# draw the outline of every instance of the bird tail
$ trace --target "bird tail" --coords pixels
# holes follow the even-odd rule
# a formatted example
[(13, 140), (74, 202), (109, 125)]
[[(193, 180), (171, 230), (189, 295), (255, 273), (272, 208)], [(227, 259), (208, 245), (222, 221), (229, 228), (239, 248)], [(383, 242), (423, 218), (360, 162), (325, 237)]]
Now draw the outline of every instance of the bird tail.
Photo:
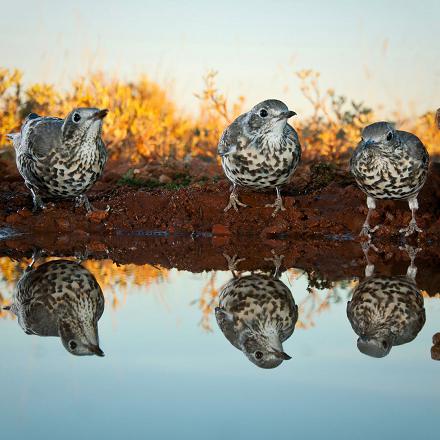
[(20, 133), (8, 133), (6, 136), (8, 140), (12, 141), (12, 142), (20, 136)]
[(12, 142), (13, 145), (15, 149), (17, 149), (19, 145), (20, 141), (19, 142), (20, 137), (20, 133), (10, 133), (6, 135), (7, 139)]

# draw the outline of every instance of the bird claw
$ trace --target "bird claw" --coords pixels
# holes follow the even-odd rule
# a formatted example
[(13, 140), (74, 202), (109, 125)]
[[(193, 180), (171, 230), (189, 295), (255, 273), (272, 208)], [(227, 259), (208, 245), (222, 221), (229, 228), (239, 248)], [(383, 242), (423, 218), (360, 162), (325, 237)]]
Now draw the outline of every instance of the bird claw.
[(364, 236), (370, 239), (371, 238), (371, 234), (378, 230), (380, 226), (381, 225), (376, 225), (375, 227), (371, 228), (369, 224), (364, 224), (359, 235), (360, 237)]
[(400, 229), (399, 232), (401, 233), (405, 233), (406, 238), (407, 237), (411, 235), (415, 232), (419, 232), (417, 233), (423, 232), (423, 230), (419, 228), (416, 222), (416, 221), (411, 220), (408, 226), (408, 227)]
[(279, 273), (280, 267), (281, 269), (283, 258), (284, 260), (284, 255), (278, 255), (274, 252), (276, 251), (272, 249), (271, 252), (273, 256), (271, 257), (265, 258), (265, 261), (271, 261), (274, 265), (275, 267), (274, 276), (277, 277)]
[(239, 201), (237, 194), (233, 192), (231, 192), (228, 205), (225, 207), (224, 212), (226, 212), (230, 209), (233, 208), (237, 213), (238, 211), (238, 206), (246, 207), (249, 206)]
[(410, 259), (415, 259), (418, 253), (422, 251), (422, 248), (416, 248), (410, 245), (406, 244), (404, 245), (406, 246), (399, 246), (399, 250), (406, 251)]
[(275, 217), (279, 210), (280, 211), (285, 211), (286, 209), (284, 206), (281, 198), (277, 198), (275, 202), (272, 204), (266, 204), (265, 207), (270, 207), (275, 208), (275, 209), (272, 214), (272, 217)]
[(228, 269), (232, 272), (236, 271), (237, 269), (238, 263), (242, 262), (240, 261), (245, 261), (245, 258), (238, 258), (237, 254), (232, 257), (225, 253), (223, 255), (227, 261), (228, 265)]

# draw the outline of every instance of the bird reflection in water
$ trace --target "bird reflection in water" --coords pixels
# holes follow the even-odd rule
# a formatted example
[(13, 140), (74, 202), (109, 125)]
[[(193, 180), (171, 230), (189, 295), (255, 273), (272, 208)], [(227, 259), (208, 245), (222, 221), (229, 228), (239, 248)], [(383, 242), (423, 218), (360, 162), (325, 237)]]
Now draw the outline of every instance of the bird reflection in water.
[(298, 308), (288, 287), (279, 279), (282, 256), (269, 259), (275, 263), (274, 271), (270, 274), (260, 273), (253, 273), (243, 276), (237, 272), (237, 264), (243, 260), (225, 255), (228, 262), (228, 266), (234, 277), (224, 285), (219, 296), (219, 305), (215, 310), (216, 320), (223, 333), (230, 343), (243, 352), (250, 361), (259, 367), (268, 369), (277, 367), (285, 360), (292, 358), (283, 351), (282, 343), (292, 335), (298, 318)]
[(405, 276), (374, 276), (374, 266), (370, 262), (368, 255), (370, 244), (364, 244), (363, 248), (367, 263), (365, 271), (365, 279), (358, 284), (353, 293), (352, 298), (347, 305), (347, 315), (353, 329), (358, 336), (357, 344), (358, 350), (369, 356), (379, 358), (387, 356), (393, 346), (407, 343), (413, 340), (424, 326), (425, 322), (425, 313), (423, 297), (420, 293), (415, 280), (417, 269), (414, 263), (418, 250), (406, 245), (406, 250), (410, 258), (410, 263)]
[(56, 336), (60, 337), (64, 347), (71, 354), (80, 356), (85, 355), (105, 356), (99, 345), (98, 329), (97, 324), (104, 310), (104, 299), (102, 291), (95, 278), (87, 269), (77, 262), (66, 260), (49, 261), (35, 268), (36, 255), (19, 280), (15, 289), (12, 304), (4, 309), (12, 311), (17, 316), (19, 324), (25, 333), (41, 336)]

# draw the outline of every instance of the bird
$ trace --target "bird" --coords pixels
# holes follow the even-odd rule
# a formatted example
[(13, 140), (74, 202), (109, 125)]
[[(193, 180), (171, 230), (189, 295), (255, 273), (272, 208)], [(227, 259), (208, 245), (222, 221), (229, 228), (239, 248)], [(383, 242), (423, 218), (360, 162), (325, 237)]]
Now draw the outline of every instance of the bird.
[(225, 255), (228, 261), (228, 265), (234, 277), (224, 285), (219, 296), (219, 305), (215, 310), (216, 320), (220, 329), (231, 344), (243, 352), (252, 363), (261, 368), (268, 369), (277, 367), (285, 360), (292, 358), (283, 351), (282, 343), (292, 335), (298, 318), (298, 308), (288, 287), (280, 280), (277, 267), (274, 274), (253, 273), (249, 275), (239, 276), (235, 273), (236, 266), (241, 259)]
[(406, 275), (402, 276), (374, 276), (374, 265), (368, 264), (365, 279), (357, 285), (353, 293), (352, 298), (347, 304), (347, 316), (353, 329), (358, 336), (357, 345), (359, 351), (371, 357), (380, 358), (388, 355), (392, 347), (410, 342), (416, 337), (425, 324), (425, 313), (423, 297), (420, 293), (415, 281), (417, 270), (414, 261), (417, 251), (407, 245), (408, 254), (410, 254), (411, 262)]
[(69, 260), (57, 260), (44, 263), (35, 268), (34, 260), (26, 269), (17, 283), (14, 293), (12, 304), (3, 309), (9, 310), (17, 316), (19, 324), (25, 333), (41, 336), (59, 336), (64, 347), (70, 354), (79, 356), (88, 355), (105, 356), (99, 345), (98, 329), (97, 324), (104, 310), (104, 299), (102, 291), (94, 276), (87, 269), (77, 262)]
[(359, 235), (369, 237), (379, 227), (371, 228), (369, 222), (372, 211), (376, 208), (376, 199), (404, 200), (408, 201), (412, 216), (409, 226), (398, 231), (406, 236), (422, 231), (417, 224), (415, 214), (418, 209), (418, 202), (417, 197), (427, 178), (429, 163), (429, 154), (420, 139), (412, 133), (395, 129), (392, 123), (382, 121), (366, 126), (362, 131), (362, 138), (353, 152), (350, 162), (350, 168), (358, 185), (367, 196), (368, 214)]
[(277, 197), (275, 203), (265, 206), (275, 208), (272, 215), (276, 216), (277, 212), (285, 210), (280, 192), (280, 188), (288, 182), (295, 171), (301, 159), (301, 148), (297, 132), (287, 123), (288, 119), (297, 114), (289, 109), (283, 102), (275, 99), (270, 99), (259, 103), (248, 112), (241, 115), (230, 124), (223, 132), (218, 145), (218, 152), (226, 176), (232, 184), (229, 202), (224, 211), (234, 208), (237, 212), (239, 206), (246, 207), (239, 199), (237, 186), (255, 190), (263, 190), (276, 189)]
[(29, 114), (24, 121), (20, 133), (11, 133), (7, 136), (12, 142), (16, 152), (16, 164), (19, 171), (32, 195), (34, 212), (46, 208), (42, 198), (69, 199), (75, 198), (77, 207), (84, 206), (89, 213), (93, 208), (88, 199), (86, 193), (99, 178), (102, 174), (108, 157), (107, 150), (101, 137), (103, 119), (108, 114), (108, 109), (88, 108), (75, 108), (64, 119), (53, 117), (43, 117), (33, 113)]

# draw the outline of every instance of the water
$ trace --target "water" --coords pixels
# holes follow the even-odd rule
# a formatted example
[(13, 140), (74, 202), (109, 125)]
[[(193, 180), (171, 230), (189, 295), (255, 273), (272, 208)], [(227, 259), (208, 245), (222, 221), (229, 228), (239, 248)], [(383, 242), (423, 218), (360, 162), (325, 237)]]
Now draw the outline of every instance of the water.
[[(74, 356), (68, 353), (58, 337), (27, 336), (9, 312), (3, 310), (0, 321), (1, 376), (2, 382), (0, 405), (2, 439), (91, 438), (160, 438), (223, 439), (227, 437), (245, 439), (326, 438), (417, 438), (430, 439), (439, 438), (436, 431), (440, 398), (439, 363), (431, 359), (432, 336), (440, 330), (440, 303), (437, 297), (424, 297), (426, 323), (413, 341), (393, 348), (388, 356), (377, 360), (360, 353), (356, 346), (357, 337), (347, 317), (346, 306), (357, 281), (352, 279), (336, 283), (329, 289), (308, 288), (308, 276), (295, 268), (282, 273), (281, 280), (290, 289), (299, 308), (299, 317), (293, 334), (282, 346), (293, 358), (274, 369), (260, 369), (229, 343), (217, 325), (214, 312), (221, 286), (231, 279), (231, 273), (225, 271), (197, 273), (157, 269), (151, 266), (117, 266), (108, 261), (90, 261), (82, 264), (96, 276), (105, 296), (105, 310), (98, 324), (100, 345), (106, 356)], [(0, 260), (3, 277), (0, 288), (4, 306), (10, 303), (15, 285), (25, 266), (25, 260), (19, 266), (5, 257)]]

